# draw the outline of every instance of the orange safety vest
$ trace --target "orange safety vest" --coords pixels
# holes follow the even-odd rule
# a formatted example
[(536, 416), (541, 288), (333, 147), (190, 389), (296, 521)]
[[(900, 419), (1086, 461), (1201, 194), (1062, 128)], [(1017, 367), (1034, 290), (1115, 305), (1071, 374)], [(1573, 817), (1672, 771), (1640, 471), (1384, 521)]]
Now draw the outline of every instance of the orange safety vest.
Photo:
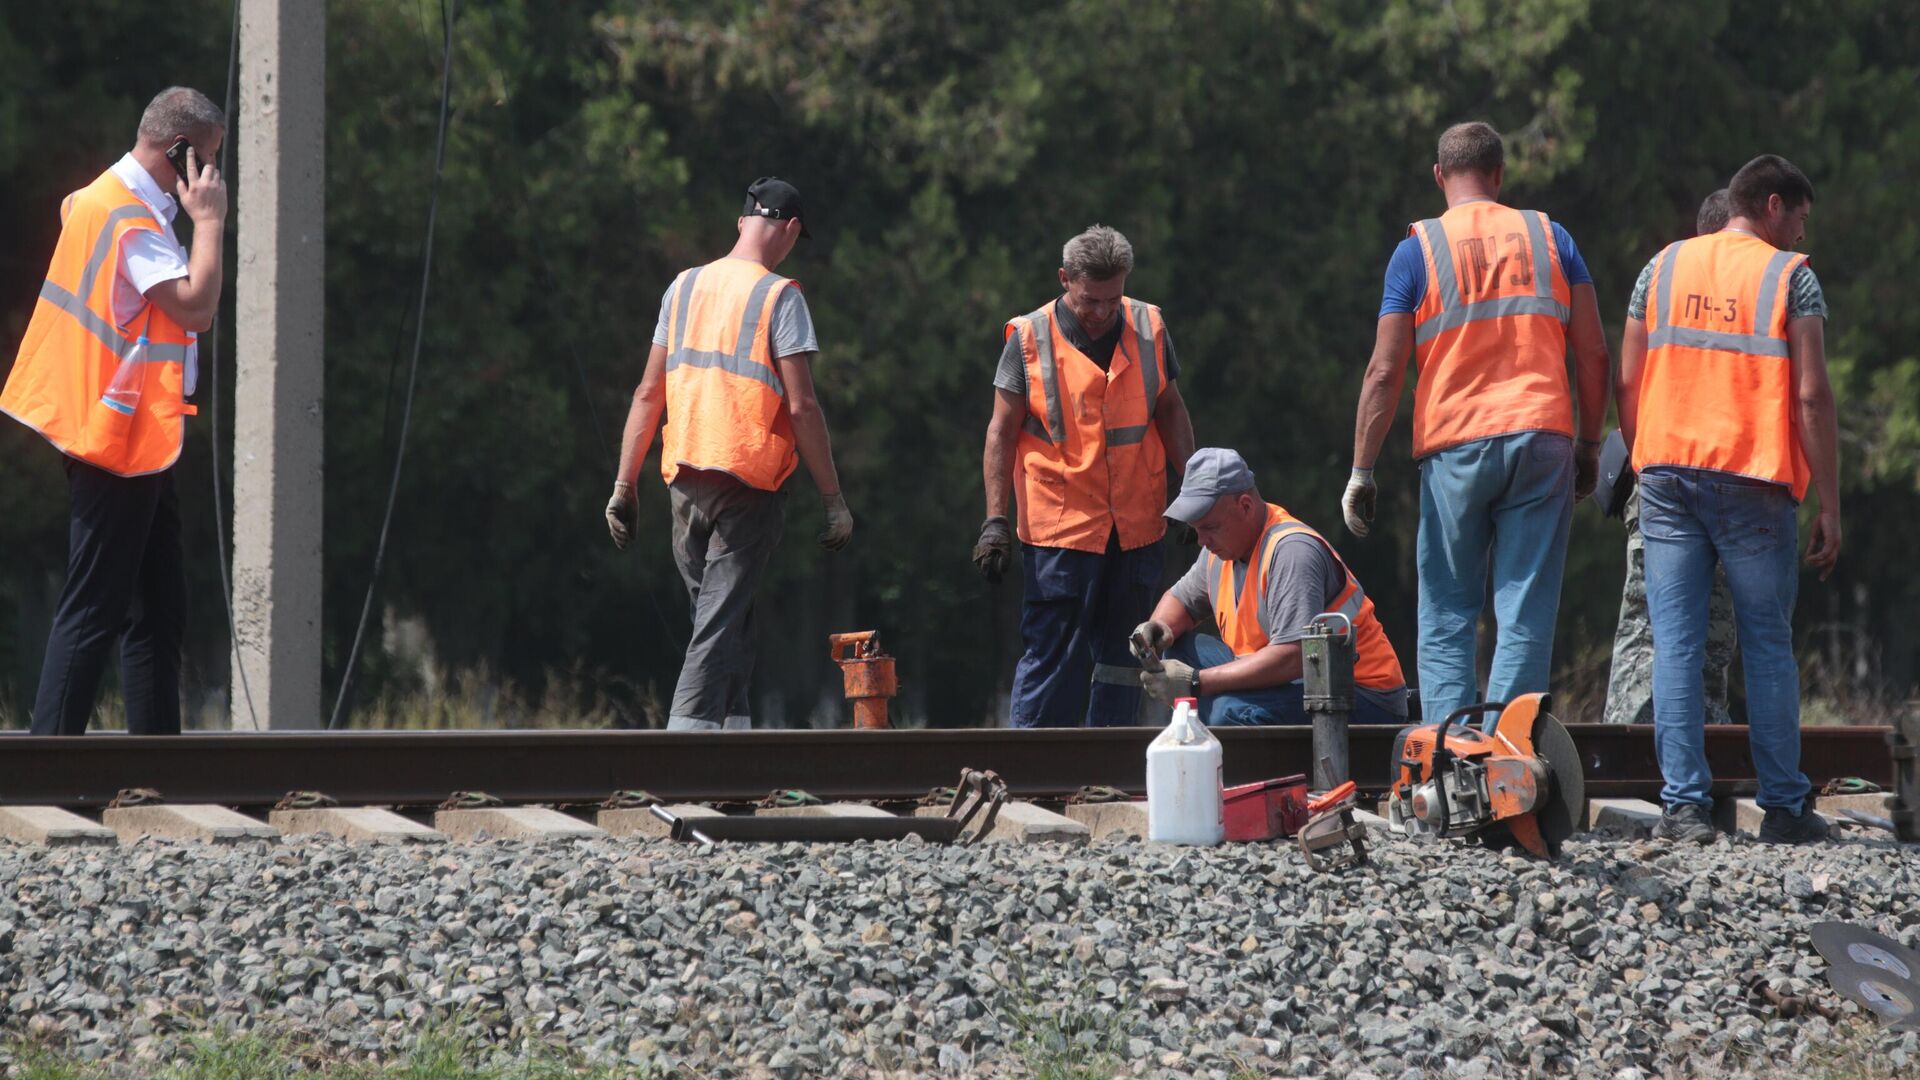
[(669, 320), (666, 369), (666, 418), (663, 431), (662, 475), (671, 484), (681, 466), (726, 472), (754, 489), (776, 491), (797, 468), (798, 456), (784, 386), (772, 354), (771, 331), (775, 307), (784, 289), (798, 284), (750, 260), (728, 257), (684, 271), (676, 278)]
[(1573, 436), (1573, 411), (1566, 370), (1566, 326), (1570, 320), (1571, 295), (1547, 216), (1541, 212), (1516, 210), (1491, 201), (1475, 201), (1452, 207), (1441, 218), (1422, 220), (1409, 227), (1425, 254), (1428, 286), (1414, 316), (1414, 349), (1418, 376), (1415, 394), (1414, 453), (1417, 459), (1463, 443), (1517, 432), (1550, 431)]
[(1101, 553), (1107, 550), (1109, 537), (1117, 531), (1121, 550), (1133, 550), (1156, 542), (1165, 534), (1166, 453), (1152, 415), (1167, 383), (1162, 312), (1157, 306), (1122, 297), (1124, 324), (1108, 369), (1104, 371), (1062, 336), (1051, 304), (1006, 323), (1004, 335), (1017, 338), (1025, 356), (1029, 412), (1017, 443), (1019, 536), (1031, 545)]
[(1333, 547), (1316, 531), (1296, 519), (1278, 505), (1270, 504), (1266, 527), (1255, 548), (1258, 558), (1251, 563), (1227, 561), (1209, 552), (1204, 553), (1209, 597), (1222, 641), (1231, 648), (1236, 657), (1249, 655), (1268, 645), (1270, 638), (1258, 618), (1275, 552), (1284, 537), (1304, 532), (1327, 550), (1346, 577), (1345, 587), (1326, 607), (1324, 612), (1344, 614), (1351, 622), (1355, 645), (1354, 684), (1372, 690), (1393, 690), (1405, 686), (1405, 678), (1396, 655), (1376, 615), (1374, 605)]
[(1787, 336), (1788, 296), (1793, 273), (1807, 258), (1745, 233), (1724, 231), (1668, 245), (1657, 259), (1646, 313), (1648, 349), (1638, 389), (1639, 412), (1632, 455), (1635, 468), (1670, 465), (1727, 472), (1788, 485), (1796, 501), (1804, 498), (1811, 476), (1796, 426), (1797, 397)]
[(41, 434), (63, 453), (120, 476), (140, 476), (164, 471), (177, 461), (184, 441), (184, 417), (197, 411), (184, 401), (185, 363), (195, 336), (149, 302), (128, 326), (115, 325), (112, 300), (124, 238), (135, 230), (163, 231), (151, 209), (110, 171), (62, 201), (62, 230), (19, 352), (0, 397), (0, 410)]

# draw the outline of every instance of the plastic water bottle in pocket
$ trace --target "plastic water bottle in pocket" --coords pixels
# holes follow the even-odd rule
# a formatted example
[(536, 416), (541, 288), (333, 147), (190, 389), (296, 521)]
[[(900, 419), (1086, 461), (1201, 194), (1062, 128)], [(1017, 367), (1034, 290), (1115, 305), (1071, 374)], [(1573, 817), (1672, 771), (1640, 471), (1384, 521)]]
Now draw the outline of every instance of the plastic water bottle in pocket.
[(144, 367), (148, 352), (149, 338), (143, 334), (122, 359), (114, 376), (102, 396), (101, 403), (112, 410), (130, 417), (135, 413), (141, 397), (144, 379)]

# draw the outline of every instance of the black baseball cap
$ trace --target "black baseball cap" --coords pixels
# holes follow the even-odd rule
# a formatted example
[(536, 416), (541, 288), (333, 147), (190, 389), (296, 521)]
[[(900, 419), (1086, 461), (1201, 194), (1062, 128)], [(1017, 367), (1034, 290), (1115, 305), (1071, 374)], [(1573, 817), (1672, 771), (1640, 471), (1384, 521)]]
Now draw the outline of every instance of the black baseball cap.
[(799, 219), (802, 223), (801, 238), (811, 238), (807, 227), (800, 193), (792, 184), (777, 177), (762, 177), (752, 183), (747, 190), (742, 213), (747, 216), (760, 216), (777, 220)]

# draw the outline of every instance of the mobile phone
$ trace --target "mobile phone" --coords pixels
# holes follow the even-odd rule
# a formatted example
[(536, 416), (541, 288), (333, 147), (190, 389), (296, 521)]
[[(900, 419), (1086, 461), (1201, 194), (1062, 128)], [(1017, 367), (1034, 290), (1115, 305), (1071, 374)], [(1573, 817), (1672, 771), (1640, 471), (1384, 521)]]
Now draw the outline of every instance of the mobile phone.
[(165, 155), (179, 176), (183, 180), (189, 180), (187, 155), (190, 145), (186, 137), (179, 137)]

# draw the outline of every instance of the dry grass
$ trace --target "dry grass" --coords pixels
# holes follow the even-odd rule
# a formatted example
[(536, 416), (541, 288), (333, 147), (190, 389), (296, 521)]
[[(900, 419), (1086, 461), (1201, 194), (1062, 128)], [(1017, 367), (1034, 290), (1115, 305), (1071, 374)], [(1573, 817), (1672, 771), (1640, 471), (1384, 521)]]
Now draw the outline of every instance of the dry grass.
[(485, 666), (461, 672), (440, 671), (423, 689), (387, 692), (355, 707), (349, 727), (366, 730), (605, 728), (656, 728), (665, 726), (666, 705), (650, 687), (642, 687), (620, 678), (590, 678), (580, 669), (546, 672), (543, 691), (536, 697), (507, 680), (498, 679)]

